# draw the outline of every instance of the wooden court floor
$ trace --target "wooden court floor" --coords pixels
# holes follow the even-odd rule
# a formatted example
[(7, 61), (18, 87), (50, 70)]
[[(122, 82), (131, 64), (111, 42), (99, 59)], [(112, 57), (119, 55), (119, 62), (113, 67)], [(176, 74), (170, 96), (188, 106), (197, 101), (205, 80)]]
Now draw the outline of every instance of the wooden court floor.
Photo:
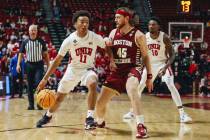
[[(78, 94), (70, 94), (65, 100), (59, 109), (54, 115), (52, 121), (44, 128), (36, 128), (35, 125), (38, 119), (46, 112), (37, 110), (31, 111), (26, 110), (27, 106), (27, 98), (22, 99), (16, 98), (11, 100), (9, 97), (0, 100), (0, 140), (131, 140), (135, 139), (135, 121), (126, 121), (122, 119), (123, 114), (128, 112), (130, 103), (126, 94), (115, 98), (110, 102), (106, 116), (107, 124), (107, 128), (92, 130), (94, 131), (85, 131), (83, 126), (86, 114), (86, 95)], [(197, 107), (198, 103), (201, 107), (200, 109), (185, 107), (186, 112), (193, 118), (193, 124), (182, 124), (178, 123), (179, 119), (179, 114), (171, 98), (161, 98), (148, 95), (144, 95), (142, 99), (143, 103), (145, 119), (145, 123), (148, 129), (149, 136), (148, 140), (210, 140), (210, 110), (204, 110), (202, 105), (209, 105), (210, 101), (210, 98), (182, 98), (184, 104), (191, 105)]]

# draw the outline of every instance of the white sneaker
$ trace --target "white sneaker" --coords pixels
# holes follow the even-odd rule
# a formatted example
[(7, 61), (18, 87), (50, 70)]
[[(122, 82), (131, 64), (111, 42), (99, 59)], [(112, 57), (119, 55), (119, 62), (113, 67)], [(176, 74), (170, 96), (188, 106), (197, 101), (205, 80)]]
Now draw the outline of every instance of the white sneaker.
[(133, 112), (129, 112), (123, 116), (123, 119), (134, 119), (135, 117), (135, 116)]
[(184, 112), (184, 113), (180, 115), (180, 122), (183, 123), (191, 123), (192, 122), (192, 118), (191, 117), (190, 118), (188, 114)]

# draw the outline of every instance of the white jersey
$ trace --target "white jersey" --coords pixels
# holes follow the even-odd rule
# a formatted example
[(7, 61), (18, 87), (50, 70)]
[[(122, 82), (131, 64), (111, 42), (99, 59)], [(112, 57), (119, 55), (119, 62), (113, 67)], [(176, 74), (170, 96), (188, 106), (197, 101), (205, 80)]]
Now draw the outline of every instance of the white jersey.
[(91, 31), (88, 31), (87, 35), (85, 37), (81, 38), (77, 35), (77, 31), (76, 31), (71, 34), (64, 40), (58, 53), (59, 55), (64, 56), (69, 51), (71, 61), (69, 65), (70, 66), (73, 68), (84, 69), (90, 68), (94, 67), (95, 57), (97, 46), (102, 47), (100, 48), (105, 48), (105, 42), (103, 38), (95, 33)]
[(166, 50), (165, 45), (163, 40), (164, 32), (162, 32), (160, 31), (158, 38), (154, 39), (151, 38), (150, 33), (151, 32), (146, 33), (146, 39), (148, 50), (148, 52), (150, 59), (151, 64), (164, 63), (166, 62), (167, 58), (166, 54), (165, 53)]

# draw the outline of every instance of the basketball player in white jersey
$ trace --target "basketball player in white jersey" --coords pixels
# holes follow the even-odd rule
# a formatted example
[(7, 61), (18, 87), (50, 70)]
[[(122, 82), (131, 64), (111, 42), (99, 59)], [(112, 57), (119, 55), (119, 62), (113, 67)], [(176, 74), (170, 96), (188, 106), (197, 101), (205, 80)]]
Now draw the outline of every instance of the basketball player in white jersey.
[[(162, 82), (163, 80), (166, 84), (171, 93), (173, 100), (178, 108), (180, 116), (180, 122), (183, 123), (188, 123), (192, 121), (192, 120), (184, 111), (179, 93), (174, 84), (174, 78), (172, 70), (170, 66), (173, 62), (175, 58), (175, 54), (170, 40), (168, 36), (164, 32), (160, 31), (160, 24), (159, 19), (158, 19), (154, 17), (152, 18), (151, 18), (148, 25), (149, 31), (146, 35), (146, 39), (147, 43), (149, 56), (151, 61), (151, 66), (153, 78), (152, 77), (153, 82), (157, 76), (163, 77), (162, 78)], [(144, 68), (142, 78), (139, 85), (139, 95), (141, 96), (142, 93), (145, 87), (145, 83), (147, 75), (147, 73), (145, 69)], [(131, 108), (131, 111), (124, 115), (123, 118), (126, 119), (130, 119), (134, 117), (134, 115)]]
[(90, 17), (90, 12), (82, 10), (76, 12), (73, 16), (72, 22), (77, 30), (71, 34), (64, 40), (56, 57), (47, 71), (41, 82), (39, 84), (37, 88), (38, 91), (42, 90), (45, 86), (50, 75), (54, 72), (61, 62), (61, 61), (68, 51), (71, 57), (71, 61), (68, 65), (67, 69), (58, 86), (57, 93), (56, 101), (55, 105), (50, 108), (42, 118), (37, 123), (37, 127), (41, 127), (52, 119), (52, 114), (56, 111), (66, 95), (81, 81), (81, 85), (87, 86), (89, 91), (88, 96), (88, 108), (87, 117), (85, 123), (85, 129), (94, 129), (95, 127), (94, 118), (93, 118), (96, 100), (97, 95), (96, 90), (97, 85), (98, 77), (95, 71), (93, 71), (95, 57), (97, 46), (105, 48), (105, 42), (103, 38), (99, 35), (98, 35), (93, 32), (88, 30)]

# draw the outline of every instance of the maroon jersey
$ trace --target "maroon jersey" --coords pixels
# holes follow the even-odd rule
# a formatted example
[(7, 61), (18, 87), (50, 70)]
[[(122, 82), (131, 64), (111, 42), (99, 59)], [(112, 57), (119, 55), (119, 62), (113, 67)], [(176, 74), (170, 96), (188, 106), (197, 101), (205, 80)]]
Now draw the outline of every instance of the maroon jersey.
[(134, 28), (126, 34), (124, 35), (121, 34), (119, 29), (117, 29), (114, 36), (112, 40), (113, 40), (113, 45), (112, 49), (114, 60), (118, 68), (119, 72), (123, 72), (127, 73), (133, 67), (139, 66), (142, 67), (141, 59), (141, 53), (139, 47), (138, 48), (135, 42), (135, 35), (138, 30), (135, 28)]

